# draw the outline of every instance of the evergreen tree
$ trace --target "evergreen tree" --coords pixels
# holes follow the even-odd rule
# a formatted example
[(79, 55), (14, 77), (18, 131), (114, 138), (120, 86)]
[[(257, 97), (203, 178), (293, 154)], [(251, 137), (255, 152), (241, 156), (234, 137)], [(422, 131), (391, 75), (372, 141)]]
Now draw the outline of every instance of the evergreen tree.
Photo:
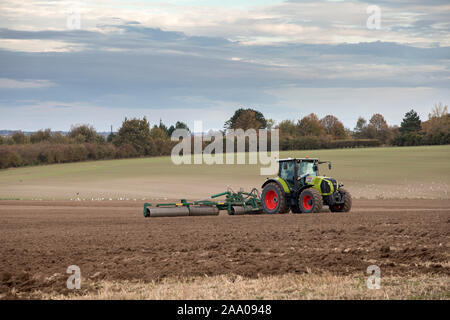
[(410, 111), (406, 113), (401, 124), (400, 129), (399, 129), (402, 134), (404, 133), (417, 132), (421, 130), (421, 121), (419, 115), (414, 110), (410, 110)]

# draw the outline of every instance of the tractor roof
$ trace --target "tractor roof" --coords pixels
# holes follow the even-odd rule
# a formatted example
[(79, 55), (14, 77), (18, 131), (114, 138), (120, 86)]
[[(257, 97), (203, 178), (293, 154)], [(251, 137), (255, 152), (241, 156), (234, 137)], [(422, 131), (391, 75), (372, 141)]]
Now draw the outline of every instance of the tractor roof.
[(279, 159), (278, 162), (293, 161), (297, 160), (314, 161), (319, 161), (319, 158), (287, 158), (283, 159)]

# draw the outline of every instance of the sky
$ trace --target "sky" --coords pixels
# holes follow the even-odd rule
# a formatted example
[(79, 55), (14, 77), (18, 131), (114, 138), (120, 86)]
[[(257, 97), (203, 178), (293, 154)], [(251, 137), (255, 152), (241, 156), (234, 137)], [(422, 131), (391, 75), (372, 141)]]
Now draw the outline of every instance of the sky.
[(349, 1), (267, 0), (180, 0), (176, 1), (154, 0), (28, 1), (0, 0), (0, 129), (32, 131), (42, 129), (67, 130), (74, 124), (91, 124), (99, 131), (117, 130), (125, 118), (146, 116), (152, 125), (162, 120), (167, 126), (182, 120), (192, 127), (195, 120), (203, 121), (203, 129), (220, 129), (238, 107), (254, 108), (278, 122), (285, 119), (297, 120), (312, 112), (321, 117), (333, 113), (350, 129), (354, 127), (359, 116), (369, 118), (375, 113), (382, 113), (390, 125), (399, 124), (407, 111), (414, 108), (425, 121), (434, 105), (439, 102), (448, 105), (450, 100), (450, 2), (446, 0)]

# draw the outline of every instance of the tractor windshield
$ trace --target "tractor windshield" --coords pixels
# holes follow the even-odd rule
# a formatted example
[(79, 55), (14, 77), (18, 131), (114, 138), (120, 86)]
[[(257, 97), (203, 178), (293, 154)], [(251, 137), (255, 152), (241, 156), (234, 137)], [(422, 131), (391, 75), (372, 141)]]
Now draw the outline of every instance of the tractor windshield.
[(298, 175), (299, 177), (305, 174), (310, 174), (308, 175), (316, 176), (317, 174), (317, 170), (316, 172), (314, 162), (310, 161), (301, 161), (298, 166)]

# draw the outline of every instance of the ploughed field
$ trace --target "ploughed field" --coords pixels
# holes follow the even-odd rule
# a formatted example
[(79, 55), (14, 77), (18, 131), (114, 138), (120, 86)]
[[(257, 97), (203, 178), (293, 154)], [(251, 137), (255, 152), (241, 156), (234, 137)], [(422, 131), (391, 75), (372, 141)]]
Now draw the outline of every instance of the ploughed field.
[(78, 295), (96, 291), (98, 282), (107, 281), (117, 283), (134, 280), (144, 283), (157, 283), (166, 279), (228, 275), (252, 278), (271, 276), (317, 274), (325, 273), (339, 276), (360, 275), (363, 279), (367, 278), (366, 270), (369, 265), (379, 265), (383, 277), (437, 276), (445, 279), (447, 286), (450, 273), (449, 255), (450, 217), (450, 200), (355, 200), (351, 213), (335, 213), (229, 216), (223, 211), (219, 216), (203, 217), (144, 218), (142, 214), (143, 201), (26, 201), (0, 200), (0, 298), (38, 298), (44, 295), (65, 295), (74, 293), (66, 288), (68, 266), (75, 265), (81, 268), (82, 283)]

